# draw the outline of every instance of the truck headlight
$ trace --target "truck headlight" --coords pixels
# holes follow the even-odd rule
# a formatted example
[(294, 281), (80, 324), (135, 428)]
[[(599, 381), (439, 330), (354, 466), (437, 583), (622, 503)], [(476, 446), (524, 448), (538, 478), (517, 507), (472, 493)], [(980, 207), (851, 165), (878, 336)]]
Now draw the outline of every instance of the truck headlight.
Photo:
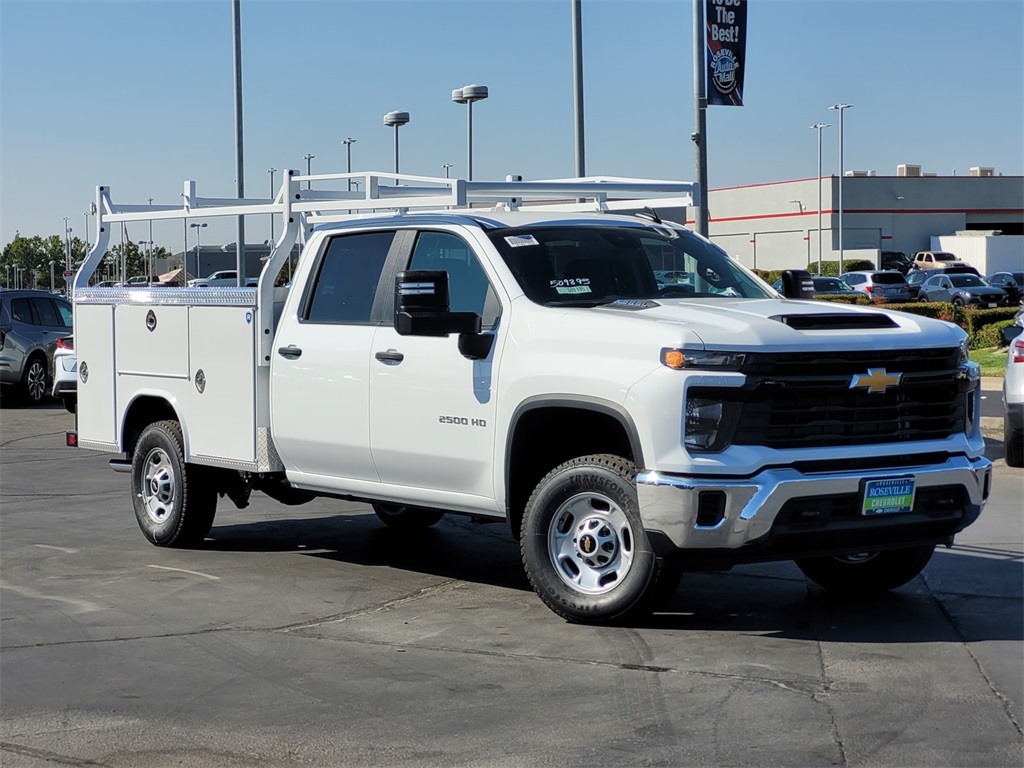
[(660, 357), (661, 363), (667, 367), (677, 370), (688, 369), (739, 370), (745, 359), (745, 353), (705, 350), (695, 350), (675, 348), (662, 348)]

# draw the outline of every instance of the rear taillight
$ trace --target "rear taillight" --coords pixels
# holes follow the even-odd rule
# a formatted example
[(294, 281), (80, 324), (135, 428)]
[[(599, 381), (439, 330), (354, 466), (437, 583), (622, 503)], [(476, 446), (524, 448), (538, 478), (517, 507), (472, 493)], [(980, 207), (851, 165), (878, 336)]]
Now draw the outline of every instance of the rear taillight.
[(74, 350), (74, 344), (73, 337), (67, 337), (65, 338), (59, 338), (56, 343), (58, 348), (67, 350), (72, 351)]
[(874, 289), (874, 286), (870, 285), (865, 286), (866, 293), (872, 293)]
[(1013, 342), (1010, 350), (1010, 354), (1014, 363), (1024, 363), (1024, 338), (1018, 336)]

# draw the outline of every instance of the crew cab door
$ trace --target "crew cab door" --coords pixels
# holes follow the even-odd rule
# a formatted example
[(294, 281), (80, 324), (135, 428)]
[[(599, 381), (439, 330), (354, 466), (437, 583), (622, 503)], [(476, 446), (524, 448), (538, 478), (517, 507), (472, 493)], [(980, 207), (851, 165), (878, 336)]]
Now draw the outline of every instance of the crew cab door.
[(309, 273), (301, 299), (290, 304), (280, 321), (271, 362), (272, 429), (277, 447), (287, 467), (303, 473), (333, 479), (324, 485), (337, 485), (333, 480), (346, 478), (371, 482), (379, 479), (370, 453), (369, 402), (369, 371), (372, 341), (383, 314), (383, 300), (392, 288), (382, 276), (391, 249), (395, 246), (396, 234), (393, 230), (336, 235), (326, 242)]
[(468, 242), (455, 232), (419, 231), (405, 269), (434, 269), (448, 272), (451, 312), (475, 312), (482, 316), (482, 340), (490, 344), (483, 359), (470, 359), (459, 352), (459, 335), (443, 337), (399, 335), (394, 326), (393, 302), (389, 302), (389, 315), (375, 331), (370, 358), (370, 435), (374, 461), (383, 483), (466, 494), (493, 499), (494, 423), (500, 339), (500, 307), (497, 295), (481, 263)]

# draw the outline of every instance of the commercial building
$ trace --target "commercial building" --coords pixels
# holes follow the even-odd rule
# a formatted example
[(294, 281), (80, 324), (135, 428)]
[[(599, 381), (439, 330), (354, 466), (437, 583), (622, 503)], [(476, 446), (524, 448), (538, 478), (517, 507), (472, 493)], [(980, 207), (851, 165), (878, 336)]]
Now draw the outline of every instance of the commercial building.
[[(991, 168), (973, 168), (969, 176), (941, 176), (921, 174), (919, 166), (899, 166), (895, 176), (878, 176), (872, 171), (848, 171), (846, 177), (829, 176), (821, 179), (821, 260), (838, 262), (842, 246), (844, 260), (865, 258), (877, 262), (881, 251), (901, 251), (911, 255), (920, 250), (950, 250), (976, 266), (983, 274), (995, 271), (1024, 269), (1024, 177), (997, 176)], [(803, 268), (819, 259), (819, 179), (812, 178), (712, 189), (708, 195), (709, 237), (748, 266), (760, 269)], [(842, 245), (839, 227), (839, 188), (842, 182)], [(968, 236), (971, 247), (957, 253), (959, 239)], [(978, 236), (989, 244), (979, 248)], [(691, 209), (688, 219), (691, 226), (694, 220)]]

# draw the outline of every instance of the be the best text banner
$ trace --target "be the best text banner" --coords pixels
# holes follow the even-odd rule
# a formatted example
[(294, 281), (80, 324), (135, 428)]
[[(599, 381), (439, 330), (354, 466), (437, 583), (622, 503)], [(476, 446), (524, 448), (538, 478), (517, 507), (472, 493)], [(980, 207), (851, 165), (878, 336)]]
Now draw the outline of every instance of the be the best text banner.
[(743, 106), (743, 84), (745, 68), (745, 46), (747, 31), (747, 0), (705, 0), (706, 56), (706, 90), (707, 105)]

